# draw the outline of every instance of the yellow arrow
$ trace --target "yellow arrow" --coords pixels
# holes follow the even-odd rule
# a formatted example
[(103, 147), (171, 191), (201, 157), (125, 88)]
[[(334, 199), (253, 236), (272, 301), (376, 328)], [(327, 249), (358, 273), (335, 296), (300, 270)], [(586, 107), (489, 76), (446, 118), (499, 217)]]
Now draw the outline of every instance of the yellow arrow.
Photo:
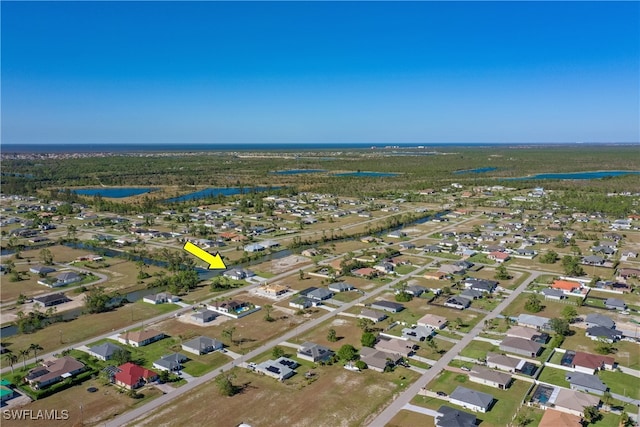
[(199, 247), (195, 245), (190, 242), (186, 242), (183, 249), (193, 255), (209, 264), (208, 269), (226, 269), (227, 267), (218, 252), (214, 255), (207, 252)]

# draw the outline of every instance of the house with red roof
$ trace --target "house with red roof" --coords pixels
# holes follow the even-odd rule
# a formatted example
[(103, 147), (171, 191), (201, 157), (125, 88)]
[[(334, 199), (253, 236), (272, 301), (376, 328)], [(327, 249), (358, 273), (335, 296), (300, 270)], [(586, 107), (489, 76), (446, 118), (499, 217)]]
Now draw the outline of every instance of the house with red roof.
[(150, 382), (154, 381), (158, 378), (158, 374), (155, 372), (130, 362), (128, 362), (116, 368), (120, 371), (114, 375), (114, 381), (117, 385), (125, 388), (131, 390), (141, 387)]
[(610, 370), (614, 369), (616, 363), (614, 358), (609, 356), (599, 355), (578, 351), (576, 351), (572, 363), (573, 367), (577, 372), (581, 372), (593, 375), (599, 370)]
[(495, 252), (490, 252), (487, 257), (488, 258), (495, 261), (499, 263), (502, 263), (510, 259), (510, 255), (504, 252), (494, 251)]
[(551, 284), (551, 288), (556, 289), (562, 290), (565, 293), (570, 293), (577, 289), (581, 287), (581, 284), (577, 282), (573, 281), (560, 280), (556, 280)]

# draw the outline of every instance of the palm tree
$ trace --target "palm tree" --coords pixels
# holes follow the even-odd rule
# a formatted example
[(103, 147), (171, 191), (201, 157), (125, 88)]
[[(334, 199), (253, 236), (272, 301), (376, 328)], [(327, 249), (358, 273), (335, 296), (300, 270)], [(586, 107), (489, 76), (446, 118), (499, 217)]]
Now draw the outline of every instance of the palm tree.
[(30, 343), (29, 350), (34, 352), (34, 358), (36, 361), (37, 363), (37, 352), (44, 349), (38, 344), (36, 344), (32, 343), (31, 345)]
[(6, 353), (4, 357), (5, 359), (10, 365), (12, 373), (14, 372), (14, 370), (13, 366), (18, 360), (18, 356), (17, 356), (13, 353), (9, 352), (7, 353)]
[(23, 368), (26, 369), (26, 359), (29, 355), (30, 353), (30, 349), (28, 348), (26, 349), (20, 350), (20, 356), (22, 357), (23, 363)]

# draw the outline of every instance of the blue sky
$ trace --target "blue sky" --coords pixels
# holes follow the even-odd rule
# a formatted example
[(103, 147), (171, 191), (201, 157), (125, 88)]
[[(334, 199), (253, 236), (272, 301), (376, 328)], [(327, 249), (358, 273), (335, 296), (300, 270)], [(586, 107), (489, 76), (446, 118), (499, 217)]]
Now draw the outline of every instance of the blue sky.
[(640, 2), (627, 2), (127, 2), (1, 2), (2, 143), (297, 143), (320, 142), (415, 143), (444, 142), (634, 142), (640, 141)]

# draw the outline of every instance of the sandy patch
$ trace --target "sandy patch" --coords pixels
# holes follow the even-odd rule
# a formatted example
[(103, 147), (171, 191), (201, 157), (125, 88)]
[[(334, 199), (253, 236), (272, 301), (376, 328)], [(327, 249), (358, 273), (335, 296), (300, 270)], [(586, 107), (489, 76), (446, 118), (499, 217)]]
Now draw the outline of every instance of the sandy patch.
[(232, 319), (224, 315), (220, 315), (215, 319), (209, 322), (204, 324), (196, 322), (191, 319), (191, 312), (190, 312), (177, 316), (176, 319), (181, 322), (187, 324), (202, 327), (208, 327), (213, 326), (220, 325)]
[(272, 273), (281, 273), (289, 270), (295, 266), (299, 264), (307, 263), (311, 262), (308, 258), (296, 255), (291, 255), (284, 258), (277, 260), (272, 261), (269, 268)]

